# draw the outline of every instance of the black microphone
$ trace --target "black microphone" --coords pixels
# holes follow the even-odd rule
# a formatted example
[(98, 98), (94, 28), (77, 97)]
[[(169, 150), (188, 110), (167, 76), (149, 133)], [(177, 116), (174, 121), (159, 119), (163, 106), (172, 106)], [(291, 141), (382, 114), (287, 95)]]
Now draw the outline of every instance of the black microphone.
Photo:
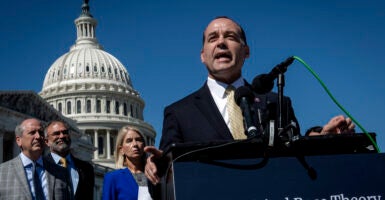
[(257, 136), (258, 132), (258, 131), (255, 125), (254, 126), (254, 121), (251, 109), (250, 108), (250, 102), (253, 102), (254, 96), (253, 92), (247, 87), (246, 86), (242, 86), (238, 88), (237, 88), (234, 95), (234, 98), (236, 102), (240, 107), (242, 111), (242, 113), (244, 117), (244, 125), (246, 132), (247, 137), (250, 138)]
[(284, 61), (277, 65), (271, 70), (269, 74), (263, 74), (259, 75), (254, 78), (252, 84), (253, 91), (259, 94), (264, 94), (269, 92), (273, 89), (274, 85), (274, 81), (278, 76), (278, 75), (286, 72), (288, 67), (288, 66), (292, 64), (294, 60), (294, 59), (293, 55)]

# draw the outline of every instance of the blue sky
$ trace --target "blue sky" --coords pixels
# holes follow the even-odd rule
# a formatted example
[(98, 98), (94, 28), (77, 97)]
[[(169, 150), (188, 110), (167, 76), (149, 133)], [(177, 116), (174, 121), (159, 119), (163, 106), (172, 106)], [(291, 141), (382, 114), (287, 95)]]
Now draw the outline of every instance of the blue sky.
[[(130, 1), (124, 0), (90, 1), (91, 12), (98, 21), (96, 32), (97, 38), (106, 51), (118, 58), (126, 67), (131, 76), (134, 87), (146, 102), (144, 113), (145, 121), (153, 125), (158, 135), (156, 141), (158, 145), (162, 124), (164, 107), (201, 87), (207, 76), (206, 70), (200, 61), (202, 33), (207, 24), (215, 17), (225, 15), (237, 20), (245, 29), (252, 56), (246, 61), (243, 70), (244, 76), (250, 83), (257, 74), (269, 72), (274, 66), (292, 55), (298, 56), (308, 63), (320, 77), (340, 104), (369, 132), (375, 132), (381, 152), (385, 152), (385, 117), (385, 82), (383, 77), (385, 73), (385, 1), (375, 0), (354, 0), (348, 1), (340, 0), (288, 1), (272, 0), (268, 1), (242, 0), (235, 1), (225, 0), (198, 0), (190, 1), (164, 0)], [(45, 74), (54, 61), (69, 50), (76, 38), (74, 21), (81, 12), (82, 0), (60, 1), (45, 0), (35, 1), (22, 0), (18, 1), (5, 0), (0, 8), (0, 62), (2, 72), (0, 76), (0, 90), (32, 90), (37, 92), (41, 90)], [(286, 85), (283, 93), (291, 97), (297, 117), (303, 130), (314, 125), (323, 125), (333, 116), (343, 113), (331, 99), (316, 80), (299, 61), (295, 61), (286, 72)], [(358, 127), (356, 132), (362, 132)]]

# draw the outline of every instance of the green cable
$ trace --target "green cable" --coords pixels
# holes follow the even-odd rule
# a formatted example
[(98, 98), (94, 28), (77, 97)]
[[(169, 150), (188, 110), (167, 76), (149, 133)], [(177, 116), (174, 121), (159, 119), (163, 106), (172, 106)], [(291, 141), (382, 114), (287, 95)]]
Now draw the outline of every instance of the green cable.
[(297, 60), (303, 64), (313, 75), (318, 81), (322, 86), (327, 93), (332, 99), (335, 104), (354, 122), (366, 135), (372, 143), (376, 149), (379, 154), (380, 152), (379, 148), (374, 140), (371, 136), (361, 125), (356, 119), (351, 116), (349, 112), (346, 111), (333, 96), (331, 93), (315, 72), (300, 58), (296, 56), (293, 56), (293, 58)]

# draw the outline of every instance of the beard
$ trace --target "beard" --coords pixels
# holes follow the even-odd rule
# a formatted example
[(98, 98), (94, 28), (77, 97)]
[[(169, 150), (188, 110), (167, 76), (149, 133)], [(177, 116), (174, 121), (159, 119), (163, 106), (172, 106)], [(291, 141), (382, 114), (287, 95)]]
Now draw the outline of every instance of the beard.
[(52, 152), (57, 153), (63, 154), (63, 153), (67, 154), (70, 149), (71, 141), (66, 140), (63, 140), (59, 141), (55, 141), (52, 143), (50, 148)]

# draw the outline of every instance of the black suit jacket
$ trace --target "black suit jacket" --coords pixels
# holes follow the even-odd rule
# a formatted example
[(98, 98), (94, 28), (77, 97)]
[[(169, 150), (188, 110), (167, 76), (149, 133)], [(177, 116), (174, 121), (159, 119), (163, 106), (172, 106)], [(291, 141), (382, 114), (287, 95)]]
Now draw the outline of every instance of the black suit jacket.
[[(74, 161), (76, 169), (79, 175), (79, 182), (76, 190), (75, 197), (74, 199), (79, 200), (93, 200), (94, 184), (95, 183), (94, 172), (93, 166), (89, 163), (78, 159), (71, 155), (71, 159)], [(50, 154), (46, 154), (47, 159), (50, 163), (58, 165), (56, 164), (51, 154), (49, 153)], [(69, 179), (71, 179), (71, 175), (68, 175)]]
[[(159, 148), (165, 150), (171, 143), (200, 142), (225, 141), (233, 140), (231, 133), (217, 107), (206, 83), (200, 89), (180, 100), (166, 107), (164, 111), (164, 118), (162, 135)], [(272, 119), (276, 120), (277, 112), (277, 94), (271, 92), (267, 94), (255, 94), (259, 101), (254, 107), (260, 110), (262, 115), (261, 119), (261, 123), (264, 128), (271, 118)], [(285, 97), (285, 102), (284, 107), (287, 112), (283, 117), (286, 122), (294, 121), (298, 124), (289, 98)], [(300, 134), (299, 127), (295, 130), (295, 134)], [(246, 82), (246, 86), (250, 87), (250, 85)]]

